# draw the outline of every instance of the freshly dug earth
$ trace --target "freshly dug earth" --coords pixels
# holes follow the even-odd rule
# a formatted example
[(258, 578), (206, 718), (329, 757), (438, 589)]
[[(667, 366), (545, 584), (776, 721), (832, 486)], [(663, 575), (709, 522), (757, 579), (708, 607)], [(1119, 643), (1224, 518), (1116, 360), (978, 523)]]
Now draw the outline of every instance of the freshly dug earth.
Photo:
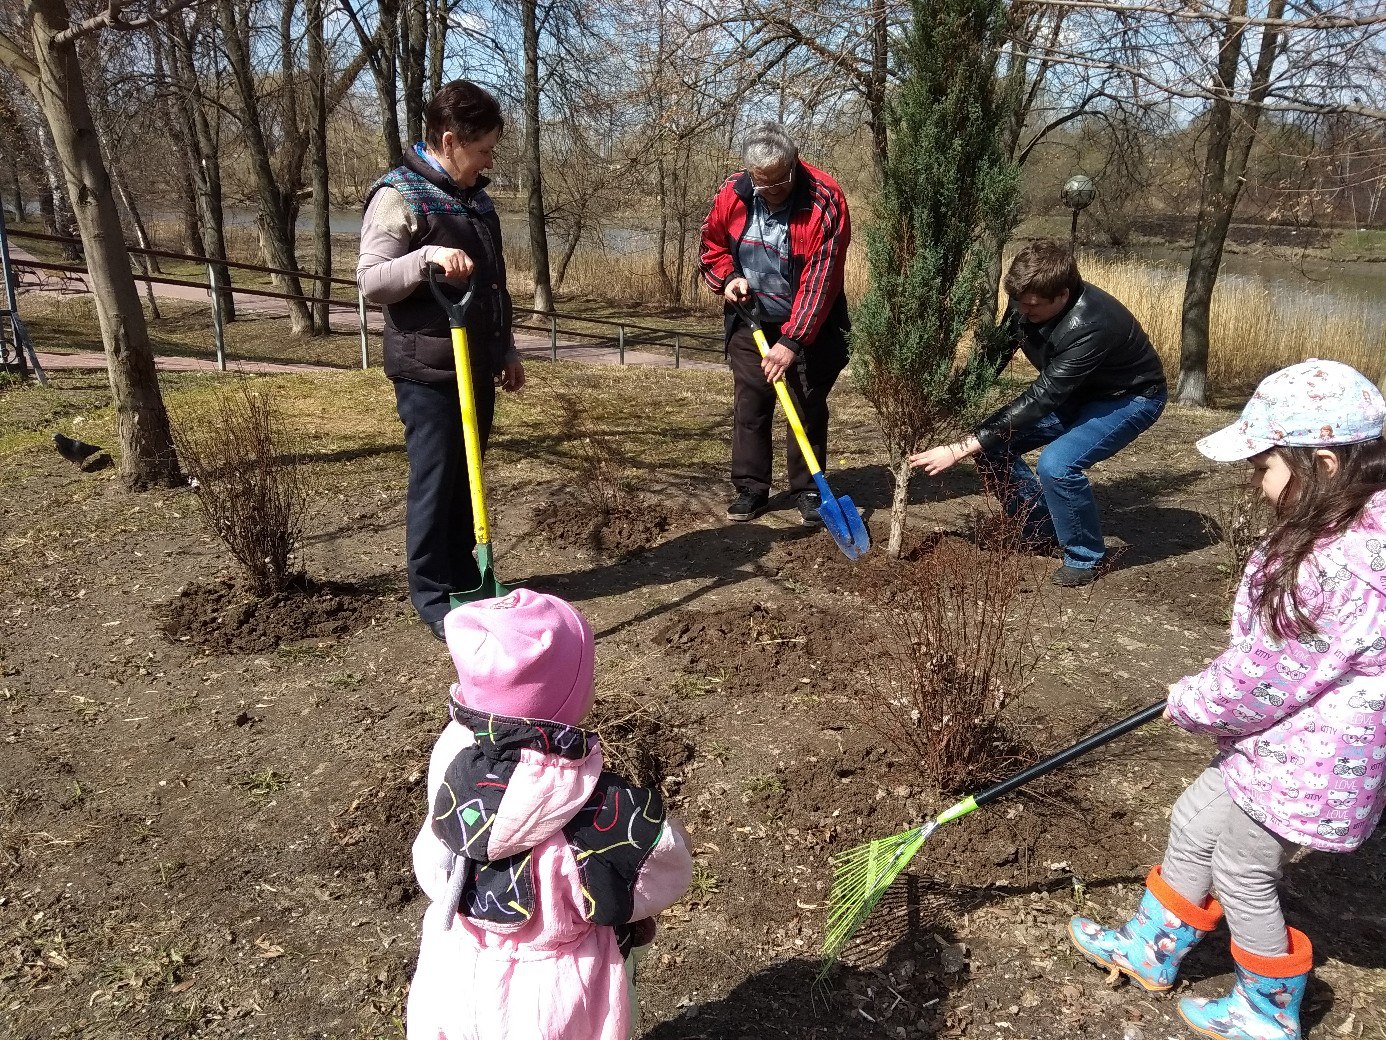
[[(692, 836), (698, 864), (690, 895), (666, 915), (640, 975), (641, 1035), (648, 1038), (1004, 1037), (1145, 1040), (1184, 1035), (1172, 998), (1110, 985), (1070, 949), (1064, 926), (1077, 911), (1115, 922), (1134, 907), (1146, 869), (1161, 857), (1171, 802), (1207, 761), (1210, 745), (1156, 724), (936, 833), (831, 974), (817, 983), (832, 854), (910, 826), (952, 803), (880, 726), (880, 661), (898, 635), (899, 590), (934, 551), (976, 560), (968, 535), (983, 501), (966, 470), (917, 490), (907, 559), (893, 562), (877, 551), (853, 565), (784, 510), (747, 525), (725, 525), (705, 489), (723, 474), (721, 419), (727, 388), (718, 376), (593, 372), (536, 364), (524, 397), (504, 400), (488, 462), (500, 575), (576, 601), (597, 631), (599, 699), (592, 717), (614, 766), (661, 787)], [(0, 648), (0, 1035), (9, 1038), (398, 1038), (423, 908), (410, 868), (409, 846), (425, 815), (423, 780), (453, 672), (446, 650), (412, 619), (402, 571), (404, 461), (387, 385), (373, 374), (335, 377), (324, 394), (292, 384), (306, 430), (333, 413), (354, 423), (312, 463), (322, 483), (303, 562), (317, 585), (286, 614), (243, 597), (224, 551), (201, 530), (186, 493), (126, 494), (109, 472), (81, 475), (40, 443), (11, 450), (0, 474), (7, 568), (0, 590), (7, 635)], [(1020, 748), (1037, 757), (1143, 705), (1223, 646), (1229, 562), (1202, 520), (1217, 484), (1190, 445), (1225, 417), (1172, 409), (1152, 432), (1093, 474), (1118, 568), (1087, 590), (1052, 590), (1042, 578), (1056, 561), (1033, 558), (1037, 579), (1022, 586), (1041, 659), (1026, 685), (1008, 691), (998, 772)], [(1315, 939), (1317, 961), (1304, 1016), (1310, 1037), (1386, 1037), (1386, 845), (1378, 838), (1350, 857), (1304, 856), (1286, 871), (1287, 915)], [(645, 415), (652, 399), (678, 402), (622, 441), (669, 477), (658, 491), (670, 521), (659, 533), (595, 553), (583, 534), (539, 521), (565, 496), (550, 386), (614, 414)], [(874, 538), (883, 543), (890, 490), (862, 401), (844, 392), (835, 411), (835, 480), (868, 510)], [(1231, 983), (1225, 930), (1192, 956), (1180, 993), (1218, 994)], [(46, 413), (78, 415), (81, 387), (59, 383)]]

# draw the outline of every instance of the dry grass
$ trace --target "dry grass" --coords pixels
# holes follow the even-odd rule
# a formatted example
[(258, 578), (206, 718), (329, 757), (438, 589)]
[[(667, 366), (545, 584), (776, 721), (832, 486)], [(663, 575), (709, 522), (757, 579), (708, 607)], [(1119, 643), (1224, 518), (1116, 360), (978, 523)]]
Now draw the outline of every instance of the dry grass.
[[(1278, 292), (1261, 283), (1238, 277), (1221, 278), (1213, 301), (1210, 332), (1210, 383), (1224, 391), (1248, 390), (1264, 376), (1284, 366), (1312, 357), (1335, 359), (1354, 366), (1376, 382), (1386, 376), (1386, 325), (1381, 321), (1381, 303), (1332, 294)], [(1123, 301), (1139, 319), (1157, 347), (1170, 377), (1177, 376), (1181, 306), (1186, 271), (1139, 262), (1112, 262), (1080, 254), (1079, 261), (1085, 277)]]

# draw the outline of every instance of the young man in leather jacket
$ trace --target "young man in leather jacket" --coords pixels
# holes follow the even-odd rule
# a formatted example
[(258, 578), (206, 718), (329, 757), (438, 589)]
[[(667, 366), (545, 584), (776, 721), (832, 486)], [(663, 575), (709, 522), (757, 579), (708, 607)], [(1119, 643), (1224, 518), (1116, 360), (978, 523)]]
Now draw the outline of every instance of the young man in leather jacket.
[[(1022, 536), (1030, 545), (1062, 548), (1063, 564), (1051, 577), (1055, 585), (1075, 587), (1094, 581), (1106, 552), (1087, 468), (1119, 452), (1159, 418), (1168, 397), (1163, 366), (1141, 324), (1118, 300), (1082, 279), (1070, 250), (1054, 240), (1037, 240), (1024, 247), (1011, 263), (1002, 285), (1011, 300), (1002, 323), (1010, 334), (1007, 347), (995, 360), (998, 376), (1019, 349), (1040, 374), (1025, 391), (990, 415), (973, 433), (957, 443), (930, 448), (911, 457), (910, 464), (935, 477), (965, 457), (975, 457), (987, 488), (1000, 499), (1007, 515), (1022, 522)], [(1024, 453), (1042, 447), (1035, 470), (1024, 463)]]

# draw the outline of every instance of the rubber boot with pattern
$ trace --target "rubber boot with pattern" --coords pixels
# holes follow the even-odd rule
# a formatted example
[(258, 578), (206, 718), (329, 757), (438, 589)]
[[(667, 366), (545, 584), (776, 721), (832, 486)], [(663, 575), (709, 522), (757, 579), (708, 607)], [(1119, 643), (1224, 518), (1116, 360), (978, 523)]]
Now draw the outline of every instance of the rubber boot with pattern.
[(1221, 1040), (1298, 1040), (1301, 1036), (1299, 1014), (1312, 962), (1312, 947), (1305, 933), (1289, 928), (1289, 953), (1275, 957), (1258, 956), (1231, 944), (1236, 968), (1236, 982), (1230, 995), (1219, 999), (1186, 998), (1180, 1001), (1179, 1011), (1186, 1023), (1198, 1033)]
[(1069, 924), (1070, 937), (1087, 959), (1097, 964), (1126, 974), (1148, 991), (1159, 992), (1172, 988), (1181, 960), (1217, 923), (1221, 916), (1221, 907), (1210, 897), (1206, 906), (1200, 907), (1188, 901), (1164, 881), (1160, 867), (1156, 865), (1148, 875), (1147, 886), (1135, 915), (1122, 926), (1110, 930), (1084, 917), (1074, 917)]

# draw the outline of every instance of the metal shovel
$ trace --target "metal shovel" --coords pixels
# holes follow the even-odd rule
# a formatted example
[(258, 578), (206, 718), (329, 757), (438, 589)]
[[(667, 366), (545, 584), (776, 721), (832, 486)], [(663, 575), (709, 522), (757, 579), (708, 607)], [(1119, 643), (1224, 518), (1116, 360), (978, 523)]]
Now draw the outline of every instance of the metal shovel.
[[(819, 513), (825, 528), (841, 551), (851, 560), (857, 560), (870, 549), (870, 537), (859, 510), (848, 496), (835, 496), (829, 486), (817, 457), (808, 440), (798, 413), (784, 380), (780, 379), (773, 383), (781, 405), (821, 497)], [(762, 358), (769, 353), (770, 348), (754, 305), (733, 301), (732, 305), (750, 330)]]

